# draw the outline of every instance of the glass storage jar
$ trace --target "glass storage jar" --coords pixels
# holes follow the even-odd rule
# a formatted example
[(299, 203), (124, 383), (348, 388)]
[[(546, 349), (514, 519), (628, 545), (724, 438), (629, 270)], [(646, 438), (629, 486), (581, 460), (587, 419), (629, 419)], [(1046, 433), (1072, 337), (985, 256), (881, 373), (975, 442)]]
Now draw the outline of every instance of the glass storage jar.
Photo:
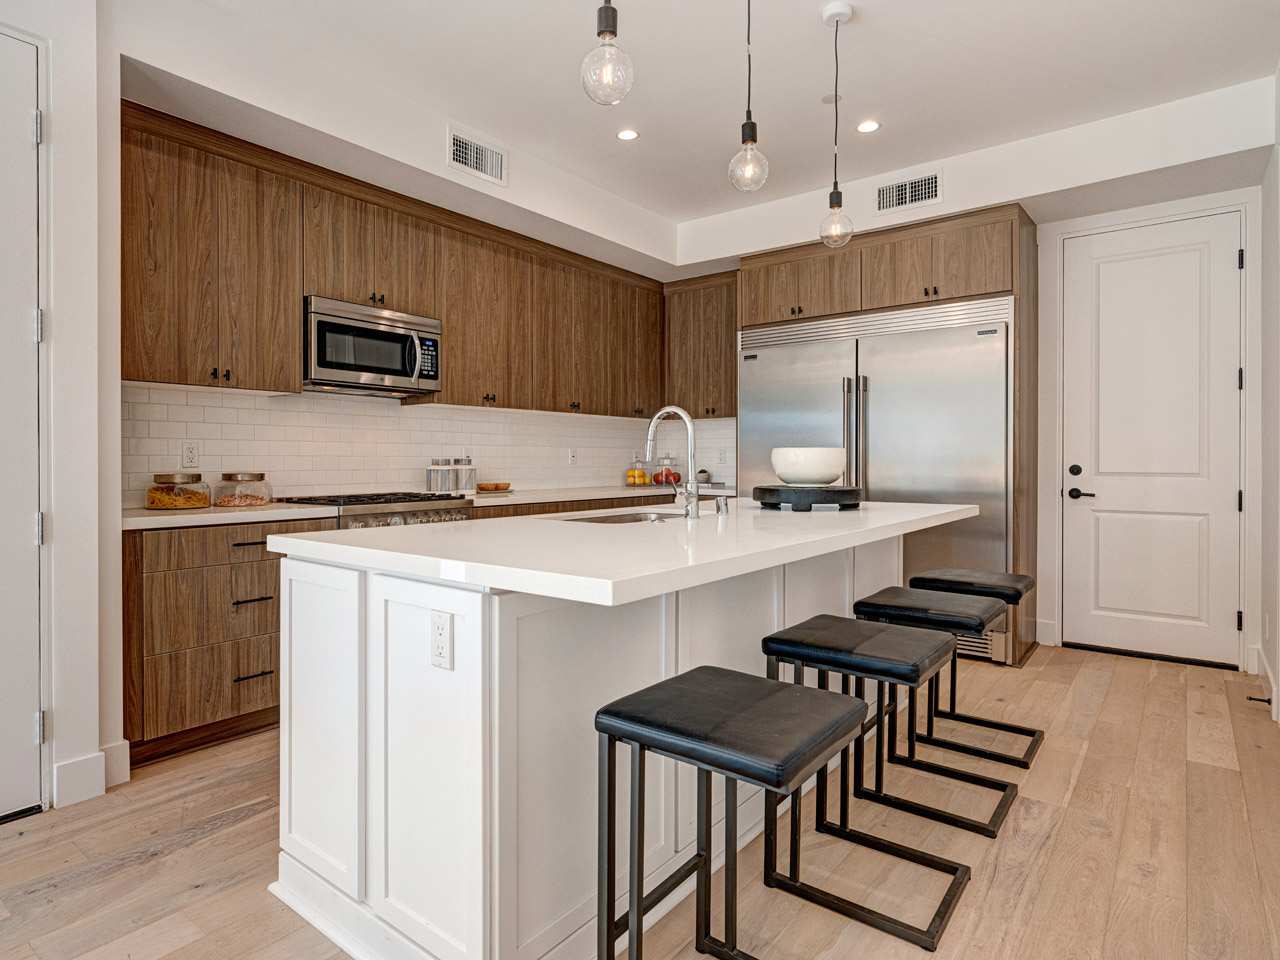
[(272, 502), (272, 490), (263, 473), (257, 472), (222, 473), (222, 480), (216, 487), (214, 505), (220, 507), (265, 506)]
[(210, 486), (202, 481), (202, 475), (197, 473), (154, 474), (153, 483), (146, 491), (145, 505), (147, 509), (165, 510), (206, 508), (211, 504)]

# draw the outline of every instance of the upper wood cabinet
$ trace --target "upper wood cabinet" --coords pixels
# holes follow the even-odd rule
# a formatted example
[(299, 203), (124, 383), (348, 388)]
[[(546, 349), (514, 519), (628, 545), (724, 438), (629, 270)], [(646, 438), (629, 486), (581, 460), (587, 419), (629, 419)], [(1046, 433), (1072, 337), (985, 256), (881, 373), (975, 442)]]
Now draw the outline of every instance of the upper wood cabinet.
[(873, 309), (1000, 292), (1012, 289), (1012, 219), (1002, 221), (942, 229), (937, 232), (869, 245), (862, 249), (863, 309)]
[(702, 283), (695, 281), (670, 285), (665, 304), (666, 324), (666, 402), (685, 408), (694, 418), (731, 417), (736, 415), (737, 385), (737, 289), (732, 275), (719, 275)]
[(441, 319), (445, 330), (442, 361), (443, 390), (433, 398), (438, 402), (529, 409), (532, 405), (532, 342), (533, 259), (528, 254), (466, 234), (441, 228), (438, 235), (440, 254), (437, 287)]
[(869, 310), (921, 302), (931, 298), (930, 291), (934, 280), (933, 265), (933, 238), (928, 236), (896, 240), (864, 247), (862, 251), (862, 307)]
[(302, 390), (302, 185), (296, 181), (127, 128), (122, 133), (122, 379), (154, 382), (226, 386), (282, 392)]
[(375, 285), (378, 295), (377, 305), (405, 313), (432, 318), (440, 318), (436, 289), (437, 249), (438, 228), (428, 220), (379, 207), (376, 212), (376, 268)]
[(218, 163), (218, 332), (224, 384), (247, 389), (299, 392), (302, 388), (302, 185), (296, 181), (220, 157)]
[(663, 383), (664, 319), (662, 294), (657, 291), (632, 287), (632, 332), (627, 342), (630, 361), (632, 398), (635, 405), (633, 415), (639, 417), (651, 417), (663, 404)]
[(860, 279), (861, 263), (858, 249), (841, 250), (755, 267), (744, 267), (741, 271), (743, 326), (818, 317), (840, 313), (855, 312), (861, 308), (862, 292)]
[(377, 303), (375, 248), (377, 209), (373, 204), (307, 184), (304, 189), (304, 233), (303, 240), (305, 293), (348, 302)]
[(122, 379), (204, 385), (221, 383), (218, 327), (218, 160), (207, 153), (127, 128), (122, 133)]

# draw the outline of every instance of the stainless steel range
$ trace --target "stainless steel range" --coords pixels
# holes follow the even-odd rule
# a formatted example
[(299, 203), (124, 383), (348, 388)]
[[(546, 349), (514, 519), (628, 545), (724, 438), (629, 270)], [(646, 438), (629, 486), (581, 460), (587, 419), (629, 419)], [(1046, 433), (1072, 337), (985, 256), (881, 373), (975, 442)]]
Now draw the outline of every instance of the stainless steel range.
[(338, 508), (339, 529), (356, 529), (471, 520), (473, 501), (459, 494), (398, 492), (391, 493), (348, 495), (327, 495), (281, 498), (283, 502), (312, 505), (333, 506)]

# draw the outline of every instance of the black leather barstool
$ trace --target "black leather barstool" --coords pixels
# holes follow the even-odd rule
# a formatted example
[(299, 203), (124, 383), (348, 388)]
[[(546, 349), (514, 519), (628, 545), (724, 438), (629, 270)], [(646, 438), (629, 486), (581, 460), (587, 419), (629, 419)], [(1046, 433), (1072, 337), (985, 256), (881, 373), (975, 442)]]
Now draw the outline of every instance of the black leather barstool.
[[(696, 874), (695, 948), (723, 960), (754, 960), (737, 947), (737, 782), (762, 786), (766, 798), (765, 881), (857, 919), (929, 946), (910, 934), (915, 928), (800, 881), (800, 786), (861, 731), (868, 706), (858, 699), (714, 667), (699, 667), (617, 700), (595, 715), (600, 746), (598, 920), (597, 960), (613, 960), (616, 939), (627, 933), (629, 960), (643, 960), (643, 915)], [(643, 889), (645, 755), (651, 751), (697, 767), (697, 843), (694, 855), (647, 895)], [(616, 864), (616, 750), (619, 740), (630, 747), (630, 810), (628, 911), (614, 920)], [(711, 775), (725, 777), (724, 937), (711, 936)], [(770, 869), (776, 857), (775, 829), (777, 800), (792, 796), (790, 872), (783, 878)], [(970, 875), (968, 866), (937, 859), (932, 865), (953, 875), (945, 912), (933, 936), (934, 943)], [(847, 839), (899, 856), (900, 845), (851, 831)]]
[[(935, 674), (929, 681), (926, 711), (926, 733), (919, 736), (918, 742), (941, 748), (1023, 768), (1029, 767), (1043, 740), (1043, 730), (957, 712), (958, 647), (953, 646), (951, 653), (951, 671), (948, 710), (940, 707), (939, 675)], [(917, 627), (960, 636), (981, 637), (1007, 618), (1007, 607), (1003, 600), (987, 596), (945, 592), (908, 587), (888, 587), (854, 603), (854, 614), (861, 619), (903, 626)], [(933, 732), (935, 717), (1030, 738), (1023, 754), (1009, 754), (938, 736)]]
[[(850, 677), (854, 680), (853, 696), (863, 698), (867, 679), (876, 682), (874, 787), (866, 786), (864, 744), (861, 736), (853, 742), (853, 796), (994, 838), (1017, 796), (1016, 784), (918, 759), (915, 745), (922, 740), (917, 731), (918, 689), (927, 682), (931, 692), (940, 671), (949, 662), (956, 645), (953, 637), (934, 631), (821, 614), (763, 639), (768, 677), (776, 679), (780, 662), (792, 665), (794, 683), (803, 683), (806, 667), (816, 668), (819, 689), (829, 689), (829, 673), (841, 674), (843, 694), (850, 694)], [(885, 757), (890, 762), (1000, 793), (995, 809), (987, 820), (976, 819), (889, 793), (884, 786)], [(849, 748), (841, 751), (839, 828), (849, 828)], [(818, 771), (817, 789), (818, 831), (838, 834), (827, 815), (827, 771)], [(905, 755), (898, 753), (897, 698), (899, 685), (908, 688), (907, 746)]]
[(1003, 601), (1009, 608), (1005, 632), (1014, 647), (1005, 646), (1004, 651), (1006, 655), (1013, 649), (1029, 649), (1035, 636), (1036, 582), (1030, 575), (954, 568), (935, 568), (911, 577), (907, 585), (914, 588), (957, 594), (986, 597)]

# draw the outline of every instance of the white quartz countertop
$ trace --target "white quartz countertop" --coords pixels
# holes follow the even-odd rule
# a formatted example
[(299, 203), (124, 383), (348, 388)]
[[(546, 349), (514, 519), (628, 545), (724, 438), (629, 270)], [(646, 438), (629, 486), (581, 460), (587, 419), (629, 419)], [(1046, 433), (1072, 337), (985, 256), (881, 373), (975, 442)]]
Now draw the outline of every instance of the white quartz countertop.
[(122, 530), (137, 530), (227, 524), (302, 520), (317, 518), (338, 517), (337, 507), (279, 503), (256, 507), (213, 507), (188, 510), (150, 510), (143, 508), (127, 508), (123, 509)]
[[(671, 496), (673, 492), (670, 486), (650, 485), (636, 486), (619, 485), (576, 488), (562, 488), (515, 490), (492, 494), (478, 493), (473, 496), (476, 508), (523, 504), (638, 497), (650, 497)], [(701, 484), (701, 491), (703, 496), (736, 496), (736, 489), (713, 484)]]
[(636, 512), (636, 508), (542, 516), (503, 518), (423, 526), (340, 531), (268, 537), (268, 549), (296, 558), (610, 606), (615, 606), (885, 539), (978, 515), (977, 506), (875, 502), (847, 511), (818, 507), (809, 513), (763, 510), (754, 502), (734, 500), (729, 515), (721, 516), (704, 506), (700, 519), (690, 522), (675, 512), (663, 523), (602, 524), (574, 522), (565, 518)]

